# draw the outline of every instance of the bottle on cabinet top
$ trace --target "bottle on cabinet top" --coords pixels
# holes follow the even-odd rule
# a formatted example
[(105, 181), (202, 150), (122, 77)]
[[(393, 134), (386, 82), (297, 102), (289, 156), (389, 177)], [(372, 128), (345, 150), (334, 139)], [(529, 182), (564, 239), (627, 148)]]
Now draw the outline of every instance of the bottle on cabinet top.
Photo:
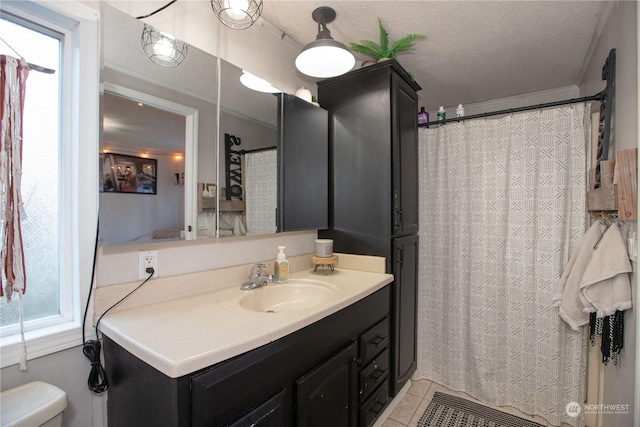
[(459, 118), (464, 117), (465, 113), (465, 112), (464, 108), (462, 104), (459, 104), (456, 110), (456, 117)]
[(280, 283), (285, 283), (288, 281), (289, 271), (289, 263), (286, 257), (285, 251), (285, 246), (278, 246), (279, 251), (274, 265), (274, 281)]
[(446, 120), (446, 111), (445, 111), (443, 106), (440, 106), (437, 112), (437, 117), (439, 121)]
[(419, 113), (418, 114), (418, 125), (428, 124), (429, 120), (429, 116), (428, 112), (425, 111), (425, 107), (421, 107), (421, 109)]

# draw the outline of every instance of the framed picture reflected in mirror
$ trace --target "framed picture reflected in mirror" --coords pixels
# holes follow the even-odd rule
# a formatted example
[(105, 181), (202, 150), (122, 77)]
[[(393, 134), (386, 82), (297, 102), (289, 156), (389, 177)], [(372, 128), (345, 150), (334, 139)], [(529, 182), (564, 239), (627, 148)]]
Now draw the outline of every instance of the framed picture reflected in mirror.
[(100, 153), (100, 191), (105, 192), (124, 193), (157, 194), (156, 178), (157, 174), (157, 160), (148, 158), (138, 157), (114, 153)]

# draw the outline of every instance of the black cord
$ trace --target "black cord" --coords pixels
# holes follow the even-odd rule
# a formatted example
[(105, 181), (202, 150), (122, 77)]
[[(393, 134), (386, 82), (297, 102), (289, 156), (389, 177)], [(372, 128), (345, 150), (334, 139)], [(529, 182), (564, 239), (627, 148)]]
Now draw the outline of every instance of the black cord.
[(101, 347), (99, 335), (99, 323), (106, 314), (121, 303), (136, 291), (143, 285), (152, 278), (154, 272), (154, 268), (146, 268), (149, 275), (146, 279), (130, 292), (106, 310), (98, 319), (95, 326), (96, 340), (85, 341), (83, 348), (84, 355), (90, 360), (92, 368), (88, 380), (88, 385), (89, 389), (97, 393), (101, 393), (108, 390), (109, 386), (105, 371), (101, 364), (101, 360), (100, 355)]
[(160, 8), (146, 15), (136, 17), (136, 19), (143, 19), (151, 16), (163, 10), (171, 5), (177, 1), (178, 0), (173, 0), (168, 3)]
[(88, 388), (95, 393), (101, 393), (107, 391), (109, 384), (106, 376), (106, 372), (101, 364), (100, 355), (101, 349), (101, 345), (99, 341), (90, 340), (84, 343), (83, 348), (83, 353), (91, 361), (91, 370), (88, 379)]
[(89, 294), (88, 295), (84, 313), (82, 325), (82, 339), (83, 343), (86, 343), (85, 331), (86, 319), (91, 298), (95, 276), (95, 272), (97, 255), (97, 251), (99, 236), (99, 219), (96, 226), (96, 235), (95, 237), (94, 248), (92, 266), (92, 271), (89, 290)]
[(91, 364), (91, 369), (88, 380), (88, 388), (95, 393), (101, 393), (107, 391), (109, 386), (106, 372), (101, 363), (101, 347), (99, 335), (99, 323), (106, 314), (122, 302), (153, 277), (154, 272), (154, 268), (147, 268), (146, 271), (149, 275), (142, 283), (106, 310), (98, 319), (95, 326), (96, 340), (86, 340), (85, 331), (86, 320), (94, 283), (99, 235), (99, 221), (97, 224), (96, 231), (90, 287), (82, 323), (83, 354), (88, 358)]
[(95, 393), (102, 393), (108, 389), (108, 382), (105, 371), (101, 364), (100, 357), (101, 346), (99, 341), (87, 341), (85, 333), (86, 320), (92, 293), (95, 275), (98, 242), (99, 238), (99, 221), (97, 222), (93, 258), (91, 280), (83, 318), (82, 327), (83, 354), (91, 361), (91, 369), (88, 380), (88, 388)]
[(146, 279), (135, 288), (117, 302), (107, 309), (98, 319), (96, 323), (95, 329), (96, 333), (96, 340), (99, 340), (98, 331), (99, 333), (99, 326), (100, 322), (105, 315), (110, 311), (121, 303), (127, 298), (135, 292), (142, 286), (151, 279), (154, 273), (154, 268), (148, 267), (145, 271), (150, 274)]

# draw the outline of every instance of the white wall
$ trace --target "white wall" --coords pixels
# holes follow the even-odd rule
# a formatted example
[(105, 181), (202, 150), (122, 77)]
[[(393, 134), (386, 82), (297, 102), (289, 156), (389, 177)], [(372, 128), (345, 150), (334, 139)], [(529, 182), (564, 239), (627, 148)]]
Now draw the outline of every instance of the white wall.
[[(598, 40), (580, 86), (581, 96), (587, 96), (600, 91), (604, 86), (601, 76), (602, 68), (611, 48), (616, 48), (616, 86), (613, 127), (609, 159), (614, 159), (616, 150), (638, 147), (638, 79), (637, 2), (621, 1), (613, 3), (611, 13)], [(618, 365), (610, 364), (604, 368), (603, 387), (604, 404), (614, 404), (629, 405), (628, 414), (604, 414), (602, 418), (602, 426), (627, 426), (638, 425), (640, 408), (635, 403), (639, 400), (635, 390), (635, 381), (638, 374), (636, 345), (638, 344), (638, 330), (636, 322), (638, 301), (637, 288), (638, 281), (637, 264), (633, 262), (634, 272), (631, 277), (632, 283), (632, 295), (634, 308), (625, 312), (624, 348)], [(637, 230), (637, 221), (628, 223), (629, 230)]]
[[(502, 98), (489, 100), (463, 105), (465, 116), (468, 116), (526, 106), (534, 105), (563, 100), (577, 98), (579, 97), (579, 88), (575, 85), (518, 95)], [(443, 106), (445, 110), (447, 119), (456, 117), (457, 104), (453, 106)], [(436, 110), (429, 112), (429, 120), (433, 121), (437, 120)]]

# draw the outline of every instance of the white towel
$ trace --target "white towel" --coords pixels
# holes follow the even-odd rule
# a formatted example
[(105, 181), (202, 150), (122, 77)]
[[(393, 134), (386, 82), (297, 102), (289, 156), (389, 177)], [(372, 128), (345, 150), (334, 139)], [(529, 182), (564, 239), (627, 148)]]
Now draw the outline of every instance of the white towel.
[(632, 307), (630, 280), (628, 273), (632, 273), (632, 267), (628, 257), (625, 243), (618, 227), (614, 223), (604, 234), (597, 248), (593, 253), (591, 260), (582, 276), (580, 287), (580, 297), (586, 313), (597, 312), (596, 316), (599, 318), (611, 315), (618, 311), (623, 311)]
[(242, 220), (242, 219), (241, 215), (237, 215), (234, 217), (233, 224), (233, 235), (238, 236), (247, 234), (246, 233), (246, 229)]
[[(623, 310), (631, 308), (630, 282), (627, 273), (632, 271), (620, 231), (617, 226), (613, 225), (607, 230), (604, 224), (599, 221), (590, 227), (581, 240), (577, 249), (570, 259), (557, 287), (557, 292), (553, 299), (555, 306), (559, 307), (559, 314), (575, 331), (589, 323), (589, 312), (597, 312), (598, 317), (612, 314), (617, 310)], [(603, 236), (596, 250), (594, 247), (602, 235)]]
[(580, 298), (579, 294), (582, 275), (591, 260), (594, 246), (606, 227), (598, 221), (590, 227), (581, 240), (576, 250), (571, 257), (563, 273), (557, 286), (556, 294), (553, 299), (554, 305), (559, 307), (559, 314), (574, 330), (578, 330), (582, 326), (588, 324), (589, 320), (589, 314), (582, 311), (584, 307)]

